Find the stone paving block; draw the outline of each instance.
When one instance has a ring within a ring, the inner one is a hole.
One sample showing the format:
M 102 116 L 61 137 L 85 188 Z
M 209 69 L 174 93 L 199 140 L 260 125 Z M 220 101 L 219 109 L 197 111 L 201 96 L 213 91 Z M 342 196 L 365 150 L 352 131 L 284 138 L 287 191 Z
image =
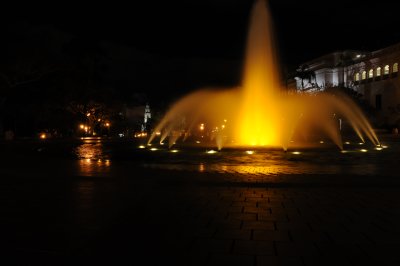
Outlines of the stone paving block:
M 267 201 L 259 201 L 257 206 L 259 207 L 266 208 L 282 208 L 283 206 L 279 203 L 280 204 L 272 203 L 271 203 Z
M 186 236 L 187 237 L 192 237 L 207 238 L 211 238 L 216 233 L 216 229 L 214 228 L 209 228 L 207 227 L 197 228 L 186 227 L 180 230 L 182 230 L 182 235 Z
M 283 213 L 279 214 L 273 214 L 266 212 L 264 213 L 259 213 L 258 216 L 258 220 L 263 221 L 274 221 L 285 222 L 289 221 L 287 215 Z
M 277 230 L 290 231 L 294 230 L 311 231 L 310 228 L 310 227 L 307 223 L 301 222 L 289 221 L 291 222 L 283 222 L 279 221 L 276 223 L 277 229 Z
M 202 238 L 204 239 L 196 239 L 194 243 L 191 248 L 191 250 L 202 251 L 204 251 L 204 253 L 210 252 L 219 253 L 229 253 L 233 243 L 233 240 L 221 239 L 212 239 L 206 238 L 208 239 Z
M 264 241 L 244 240 L 235 240 L 234 244 L 233 253 L 239 254 L 254 255 L 274 255 L 274 251 L 273 242 L 271 241 Z
M 311 232 L 308 230 L 304 231 L 304 230 L 293 229 L 295 230 L 290 230 L 290 235 L 293 241 L 298 242 L 306 241 L 319 242 L 327 242 L 332 243 L 332 241 L 325 232 L 318 231 L 316 232 Z
M 351 232 L 343 230 L 336 230 L 334 231 L 328 231 L 326 232 L 332 241 L 337 244 L 362 244 L 371 243 L 371 240 L 367 238 L 364 234 L 357 232 Z
M 400 265 L 400 244 L 383 244 L 379 245 L 365 244 L 361 244 L 363 245 L 359 245 L 359 247 L 367 256 L 372 258 L 374 261 L 381 262 L 381 264 L 386 263 L 389 265 Z
M 212 254 L 210 258 L 209 263 L 206 265 L 213 266 L 254 266 L 255 257 L 250 255 L 246 255 L 226 254 Z
M 313 256 L 311 257 L 307 256 L 303 257 L 304 265 L 307 266 L 351 266 L 355 265 L 353 264 L 346 258 L 339 255 L 340 256 Z M 367 265 L 369 264 L 365 264 L 363 265 Z
M 277 242 L 275 243 L 277 251 L 277 255 L 280 256 L 316 256 L 318 255 L 318 251 L 316 247 L 313 242 L 309 241 L 305 241 L 301 242 Z
M 253 239 L 256 240 L 276 241 L 290 241 L 289 234 L 289 232 L 287 231 L 281 231 L 263 230 L 254 230 L 253 233 Z
M 248 207 L 257 207 L 257 202 L 253 202 L 239 201 L 233 201 L 231 205 L 232 206 Z
M 361 245 L 349 244 L 338 244 L 332 243 L 320 242 L 315 244 L 319 252 L 322 256 L 333 256 L 345 258 L 345 260 L 349 260 L 349 257 L 358 256 L 363 257 L 369 255 L 361 247 Z
M 209 228 L 221 229 L 240 229 L 242 225 L 242 221 L 235 219 L 212 219 L 208 225 Z
M 248 213 L 268 213 L 269 215 L 270 211 L 268 208 L 259 207 L 244 207 L 243 212 Z
M 239 213 L 244 212 L 242 211 L 246 208 L 242 206 L 231 206 L 227 208 L 224 209 L 231 213 Z
M 377 245 L 400 245 L 400 233 L 392 232 L 382 232 L 379 230 L 371 230 L 364 233 L 363 233 L 371 242 Z
M 257 219 L 257 214 L 253 213 L 232 213 L 234 212 L 230 213 L 229 212 L 228 219 L 235 219 L 245 221 L 256 221 Z
M 300 257 L 287 257 L 269 256 L 257 256 L 256 259 L 256 266 L 304 266 Z
M 240 230 L 236 229 L 225 229 L 223 230 L 217 230 L 216 235 L 215 233 L 215 238 L 220 239 L 227 239 L 246 240 L 250 240 L 251 234 L 251 230 L 247 230 L 241 229 Z
M 243 224 L 242 228 L 244 229 L 259 230 L 275 230 L 275 227 L 273 222 L 267 221 L 244 221 Z

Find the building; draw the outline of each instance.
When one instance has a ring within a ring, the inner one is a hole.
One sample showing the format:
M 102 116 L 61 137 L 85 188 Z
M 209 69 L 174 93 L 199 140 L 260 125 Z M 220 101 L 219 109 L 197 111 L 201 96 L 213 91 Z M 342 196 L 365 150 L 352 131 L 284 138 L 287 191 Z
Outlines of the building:
M 346 87 L 352 89 L 361 94 L 363 99 L 372 107 L 375 108 L 377 114 L 376 121 L 378 125 L 396 126 L 400 126 L 400 79 L 398 73 L 398 64 L 400 61 L 400 42 L 398 44 L 372 52 L 350 50 L 331 53 L 307 62 L 300 66 L 297 72 L 296 83 L 297 90 L 323 90 L 329 87 Z

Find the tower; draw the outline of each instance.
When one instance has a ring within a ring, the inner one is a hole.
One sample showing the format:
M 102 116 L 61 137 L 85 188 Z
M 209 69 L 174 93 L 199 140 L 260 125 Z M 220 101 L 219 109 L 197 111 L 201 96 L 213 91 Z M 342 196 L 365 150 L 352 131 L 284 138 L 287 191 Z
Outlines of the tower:
M 142 125 L 141 130 L 144 131 L 147 129 L 147 125 L 149 124 L 151 117 L 151 113 L 149 104 L 147 103 L 145 107 L 144 118 L 144 123 Z

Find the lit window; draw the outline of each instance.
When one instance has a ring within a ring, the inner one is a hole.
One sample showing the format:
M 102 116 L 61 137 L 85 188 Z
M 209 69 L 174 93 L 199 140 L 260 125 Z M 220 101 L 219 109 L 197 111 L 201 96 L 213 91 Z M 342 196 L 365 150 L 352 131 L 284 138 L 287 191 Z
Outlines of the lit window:
M 381 76 L 381 67 L 378 67 L 376 70 L 376 76 Z
M 398 63 L 394 63 L 393 66 L 392 72 L 398 72 Z
M 372 78 L 373 76 L 373 69 L 370 69 L 368 75 L 369 78 Z
M 366 71 L 363 71 L 362 74 L 362 80 L 365 80 L 366 78 Z
M 355 75 L 355 81 L 359 81 L 360 79 L 360 75 L 361 74 L 357 73 Z
M 385 65 L 384 70 L 384 75 L 390 74 L 389 73 L 389 65 Z

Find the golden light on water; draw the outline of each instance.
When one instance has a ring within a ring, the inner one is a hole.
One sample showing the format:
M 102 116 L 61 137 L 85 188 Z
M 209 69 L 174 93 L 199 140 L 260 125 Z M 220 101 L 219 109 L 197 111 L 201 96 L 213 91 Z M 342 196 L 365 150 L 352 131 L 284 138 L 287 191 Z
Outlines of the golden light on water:
M 250 150 L 245 152 L 247 153 L 245 154 L 250 154 L 248 155 L 254 154 L 254 151 Z
M 138 148 L 142 149 L 147 148 L 143 145 L 140 145 Z
M 362 152 L 368 152 L 368 150 L 364 149 L 359 150 Z
M 255 1 L 252 11 L 246 47 L 244 71 L 241 83 L 237 87 L 225 90 L 212 88 L 204 88 L 196 91 L 182 98 L 173 105 L 156 127 L 155 131 L 162 131 L 161 141 L 168 138 L 169 148 L 180 138 L 180 132 L 192 133 L 205 144 L 209 141 L 214 141 L 217 145 L 218 150 L 226 146 L 251 147 L 255 146 L 280 147 L 286 151 L 289 146 L 294 146 L 292 139 L 300 146 L 314 146 L 316 140 L 323 144 L 322 138 L 327 137 L 342 150 L 343 144 L 336 114 L 340 114 L 342 119 L 347 120 L 362 142 L 367 138 L 374 144 L 380 144 L 378 139 L 370 124 L 358 106 L 349 98 L 345 95 L 322 93 L 309 94 L 289 92 L 284 89 L 279 71 L 280 67 L 276 55 L 271 25 L 271 18 L 265 1 Z M 314 132 L 323 133 L 320 139 L 309 141 Z M 148 143 L 152 142 L 155 137 L 154 133 L 149 139 Z
M 153 151 L 157 151 L 159 149 L 155 148 L 152 148 L 149 150 Z
M 205 152 L 209 154 L 214 154 L 218 152 L 214 150 L 209 150 Z
M 180 151 L 177 150 L 175 149 L 170 151 L 173 153 L 176 153 Z
M 302 153 L 298 151 L 294 151 L 294 152 L 291 153 L 295 155 L 300 155 Z

